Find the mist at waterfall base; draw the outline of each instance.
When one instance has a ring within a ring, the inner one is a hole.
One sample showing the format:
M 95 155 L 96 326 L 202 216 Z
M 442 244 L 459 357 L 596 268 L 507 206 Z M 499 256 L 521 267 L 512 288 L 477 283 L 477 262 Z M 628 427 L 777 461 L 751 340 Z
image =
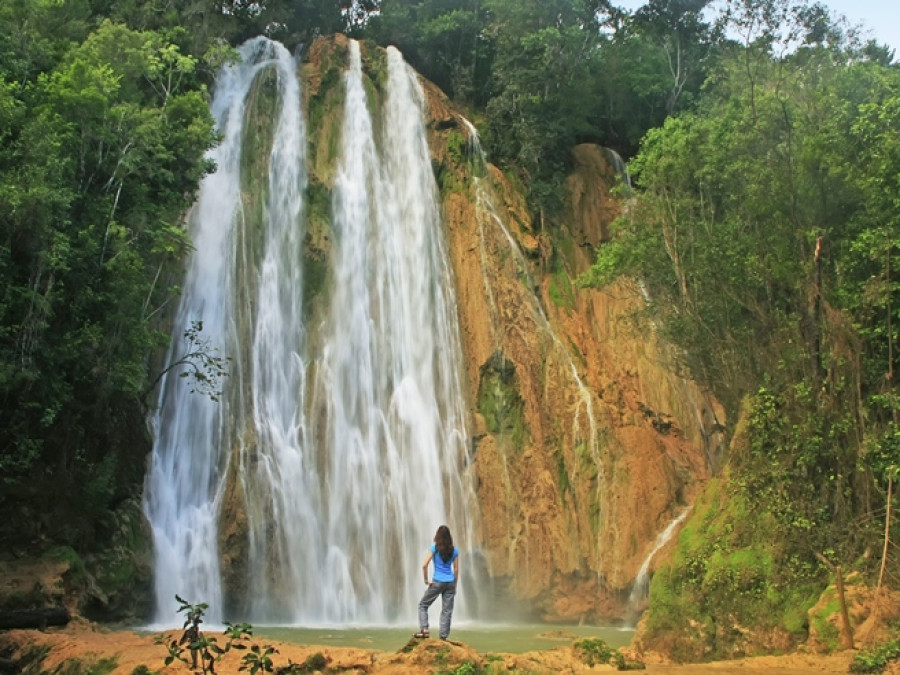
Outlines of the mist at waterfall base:
M 143 503 L 154 541 L 155 625 L 181 625 L 176 594 L 193 603 L 207 602 L 206 625 L 232 620 L 311 626 L 414 625 L 421 586 L 420 567 L 438 524 L 449 523 L 464 557 L 455 619 L 486 619 L 494 592 L 484 572 L 484 559 L 474 547 L 478 511 L 467 459 L 468 443 L 456 306 L 424 124 L 424 96 L 415 75 L 396 49 L 387 49 L 388 76 L 379 129 L 369 110 L 358 42 L 349 42 L 341 139 L 331 200 L 331 254 L 328 310 L 317 326 L 305 324 L 303 250 L 307 212 L 307 140 L 296 61 L 281 44 L 257 37 L 239 47 L 240 61 L 224 68 L 217 78 L 211 109 L 223 140 L 210 156 L 218 168 L 203 181 L 188 223 L 195 248 L 188 262 L 167 362 L 184 358 L 183 335 L 200 320 L 208 348 L 230 360 L 217 401 L 194 391 L 174 368 L 161 382 Z M 277 90 L 267 177 L 245 175 L 254 94 L 265 77 Z M 246 531 L 241 602 L 230 597 L 222 546 L 223 512 L 229 491 L 244 498 L 239 517 Z M 252 178 L 266 194 L 247 198 Z

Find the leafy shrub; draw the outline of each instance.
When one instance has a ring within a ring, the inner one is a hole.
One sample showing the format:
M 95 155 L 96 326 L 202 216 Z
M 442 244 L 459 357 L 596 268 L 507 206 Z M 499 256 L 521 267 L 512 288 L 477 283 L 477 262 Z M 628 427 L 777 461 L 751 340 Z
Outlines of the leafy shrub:
M 645 664 L 641 661 L 629 659 L 618 650 L 611 647 L 603 640 L 598 638 L 590 638 L 574 642 L 573 649 L 576 656 L 589 666 L 600 665 L 614 665 L 619 671 L 634 670 L 642 670 L 646 668 Z
M 114 672 L 117 666 L 117 657 L 109 657 L 96 660 L 89 660 L 86 662 L 76 658 L 67 659 L 54 670 L 55 675 L 107 675 Z
M 878 673 L 883 672 L 889 662 L 900 660 L 900 638 L 896 638 L 892 640 L 868 650 L 863 650 L 856 654 L 853 659 L 850 666 L 850 672 L 857 673 Z
M 468 661 L 463 663 L 459 666 L 453 671 L 453 675 L 476 675 L 479 671 L 475 664 Z
M 310 671 L 321 671 L 328 667 L 328 659 L 321 652 L 317 652 L 306 659 L 303 665 L 304 668 Z
M 614 653 L 614 651 L 604 640 L 595 638 L 591 638 L 575 642 L 573 646 L 576 656 L 589 666 L 608 664 Z

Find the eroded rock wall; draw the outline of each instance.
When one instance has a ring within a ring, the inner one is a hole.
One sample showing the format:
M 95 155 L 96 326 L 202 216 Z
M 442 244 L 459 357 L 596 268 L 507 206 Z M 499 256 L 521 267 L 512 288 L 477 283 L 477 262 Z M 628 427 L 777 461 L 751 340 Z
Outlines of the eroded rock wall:
M 640 569 L 666 526 L 686 509 L 710 471 L 721 442 L 722 409 L 677 370 L 677 355 L 656 339 L 651 326 L 631 320 L 643 303 L 638 285 L 624 281 L 605 291 L 577 287 L 576 277 L 588 268 L 619 210 L 620 199 L 609 194 L 618 177 L 604 150 L 592 145 L 574 149 L 574 171 L 568 182 L 570 206 L 561 223 L 539 229 L 530 217 L 524 198 L 495 166 L 480 167 L 478 156 L 451 151 L 471 131 L 436 89 L 428 86 L 433 153 L 440 164 L 448 241 L 455 272 L 466 374 L 475 422 L 473 449 L 483 534 L 492 576 L 545 620 L 623 620 L 637 608 L 629 605 L 630 590 Z M 654 558 L 664 559 L 665 547 Z

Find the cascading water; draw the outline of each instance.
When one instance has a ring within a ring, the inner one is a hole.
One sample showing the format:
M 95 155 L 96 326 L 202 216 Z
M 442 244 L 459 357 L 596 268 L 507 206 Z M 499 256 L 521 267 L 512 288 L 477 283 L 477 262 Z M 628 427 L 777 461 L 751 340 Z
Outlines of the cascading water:
M 247 620 L 311 625 L 413 621 L 421 583 L 418 569 L 438 524 L 449 523 L 461 548 L 474 544 L 475 495 L 465 468 L 468 443 L 454 296 L 423 120 L 424 95 L 413 72 L 395 49 L 389 49 L 387 87 L 378 131 L 369 110 L 358 43 L 350 41 L 341 147 L 332 195 L 332 251 L 329 312 L 322 325 L 303 326 L 302 242 L 304 234 L 305 142 L 296 65 L 282 46 L 259 37 L 241 47 L 242 62 L 224 70 L 217 81 L 213 112 L 224 140 L 212 155 L 218 170 L 204 180 L 190 224 L 196 248 L 190 262 L 174 334 L 181 335 L 195 320 L 203 319 L 203 334 L 232 359 L 219 404 L 186 389 L 174 370 L 162 383 L 144 506 L 155 536 L 157 621 L 174 622 L 174 594 L 209 603 L 208 621 L 220 622 L 227 593 L 221 577 L 234 578 L 236 568 L 221 569 L 219 518 L 226 490 L 243 498 L 246 571 L 237 566 L 246 595 Z M 267 67 L 277 75 L 278 114 L 258 214 L 245 213 L 247 176 L 241 176 L 248 94 Z M 457 612 L 461 619 L 476 612 L 464 601 Z M 180 358 L 174 340 L 169 362 Z
M 685 519 L 691 510 L 691 507 L 687 507 L 674 519 L 670 523 L 663 531 L 659 533 L 653 547 L 642 564 L 633 584 L 629 597 L 628 607 L 632 625 L 637 617 L 640 603 L 647 598 L 649 591 L 649 567 L 653 559 L 660 549 L 668 543 L 677 528 Z
M 325 348 L 315 363 L 313 434 L 317 441 L 327 491 L 321 509 L 326 548 L 323 566 L 321 613 L 329 622 L 396 620 L 416 603 L 419 564 L 438 524 L 448 522 L 460 541 L 473 541 L 467 510 L 475 501 L 462 475 L 467 443 L 453 285 L 446 262 L 436 190 L 423 123 L 423 94 L 415 77 L 396 49 L 387 49 L 388 79 L 381 134 L 375 131 L 365 95 L 359 45 L 351 41 L 340 159 L 333 195 L 334 270 L 330 313 L 322 337 Z
M 155 441 L 146 483 L 144 509 L 153 530 L 157 619 L 162 622 L 175 618 L 175 593 L 209 604 L 208 621 L 220 621 L 223 601 L 218 542 L 218 519 L 232 447 L 238 440 L 230 420 L 244 414 L 243 383 L 245 351 L 239 345 L 238 325 L 244 289 L 235 276 L 247 257 L 240 170 L 246 98 L 252 84 L 263 68 L 276 67 L 282 88 L 282 130 L 291 135 L 278 154 L 282 159 L 298 168 L 302 152 L 298 125 L 285 117 L 299 105 L 293 61 L 284 48 L 260 37 L 240 47 L 240 63 L 224 68 L 218 79 L 211 112 L 224 139 L 211 155 L 218 169 L 204 180 L 190 219 L 190 232 L 196 249 L 190 259 L 173 334 L 180 337 L 195 321 L 201 321 L 210 346 L 232 359 L 226 395 L 218 402 L 188 390 L 174 369 L 161 382 L 157 414 L 153 422 Z M 295 228 L 301 191 L 298 172 L 276 161 L 272 168 L 279 181 L 291 180 L 295 183 L 273 198 L 273 228 L 292 220 Z M 184 357 L 175 339 L 168 360 L 171 364 Z M 268 282 L 262 281 L 259 292 L 264 293 Z

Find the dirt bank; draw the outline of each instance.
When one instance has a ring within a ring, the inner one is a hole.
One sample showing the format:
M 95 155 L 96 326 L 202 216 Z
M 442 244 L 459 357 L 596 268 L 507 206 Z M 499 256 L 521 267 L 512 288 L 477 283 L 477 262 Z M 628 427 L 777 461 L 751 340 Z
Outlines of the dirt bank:
M 477 669 L 491 667 L 491 672 L 554 673 L 615 672 L 612 666 L 589 666 L 580 660 L 570 646 L 521 654 L 480 654 L 461 642 L 435 640 L 413 641 L 396 652 L 340 647 L 290 644 L 261 639 L 253 641 L 263 648 L 270 645 L 279 650 L 272 657 L 275 667 L 309 663 L 319 653 L 327 660 L 327 672 L 384 674 L 453 672 L 467 662 Z M 109 631 L 86 623 L 75 623 L 64 629 L 41 631 L 11 631 L 0 634 L 0 658 L 17 660 L 38 646 L 47 650 L 42 663 L 28 672 L 96 672 L 130 674 L 137 672 L 180 673 L 190 672 L 190 667 L 177 661 L 165 667 L 166 647 L 156 643 L 155 638 L 128 631 Z M 774 657 L 761 657 L 704 664 L 679 665 L 667 663 L 652 655 L 643 655 L 647 673 L 665 673 L 669 675 L 686 675 L 696 673 L 739 673 L 746 675 L 781 673 L 847 673 L 853 652 L 844 652 L 836 655 L 793 654 Z M 230 651 L 215 668 L 220 675 L 239 672 L 243 652 Z M 76 669 L 73 660 L 79 660 L 83 667 Z M 180 635 L 168 633 L 169 640 Z

